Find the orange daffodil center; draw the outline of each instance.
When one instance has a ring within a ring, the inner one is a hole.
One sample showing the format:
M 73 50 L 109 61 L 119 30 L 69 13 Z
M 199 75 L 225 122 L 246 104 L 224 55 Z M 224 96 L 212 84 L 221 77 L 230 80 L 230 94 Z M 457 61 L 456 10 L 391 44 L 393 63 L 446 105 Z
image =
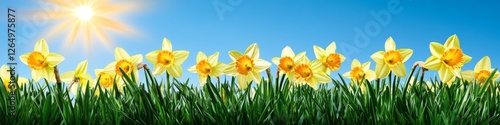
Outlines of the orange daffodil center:
M 214 77 L 218 77 L 223 74 L 224 67 L 225 69 L 227 65 L 220 62 L 218 62 L 219 52 L 215 52 L 215 53 L 207 57 L 203 52 L 198 52 L 198 54 L 196 58 L 197 62 L 197 63 L 189 68 L 188 67 L 188 71 L 194 73 L 198 73 L 199 75 L 199 81 L 201 86 L 204 86 L 209 76 Z
M 111 89 L 114 83 L 114 80 L 112 76 L 103 72 L 102 72 L 100 73 L 99 73 L 98 77 L 100 77 L 99 83 L 98 83 L 99 85 L 109 89 Z
M 123 60 L 119 60 L 116 64 L 115 67 L 115 71 L 118 75 L 123 76 L 122 71 L 121 73 L 120 69 L 124 71 L 126 74 L 130 74 L 132 71 L 134 67 L 134 65 L 132 64 L 133 63 L 125 59 L 121 59 Z
M 489 79 L 489 77 L 491 73 L 491 72 L 486 70 L 482 70 L 474 74 L 474 78 L 480 82 L 481 83 L 487 82 L 486 81 L 488 77 Z
M 424 62 L 424 67 L 431 70 L 438 70 L 440 80 L 450 85 L 452 80 L 453 82 L 456 76 L 460 78 L 463 76 L 460 73 L 461 68 L 464 64 L 469 62 L 471 59 L 471 57 L 463 53 L 464 52 L 460 49 L 459 40 L 456 35 L 451 35 L 447 40 L 444 45 L 435 42 L 431 42 L 429 46 L 430 47 L 430 51 L 432 55 Z
M 131 56 L 122 48 L 119 47 L 115 48 L 115 59 L 116 61 L 111 63 L 107 65 L 103 71 L 100 70 L 96 71 L 96 75 L 102 74 L 100 73 L 103 72 L 112 76 L 116 82 L 120 91 L 122 90 L 124 86 L 124 82 L 122 79 L 124 76 L 121 71 L 122 69 L 125 74 L 130 77 L 134 77 L 135 79 L 136 84 L 139 84 L 139 74 L 137 70 L 137 65 L 141 64 L 143 59 L 142 55 L 138 54 Z M 116 79 L 115 77 L 116 74 Z
M 296 76 L 292 76 L 292 75 L 297 67 L 297 61 L 305 56 L 305 52 L 298 53 L 296 56 L 294 52 L 289 46 L 287 46 L 282 50 L 281 55 L 281 57 L 276 57 L 272 58 L 272 62 L 276 65 L 277 65 L 280 72 L 279 71 L 280 75 L 281 75 L 285 74 L 287 78 L 294 77 Z M 295 75 L 297 75 L 296 73 Z
M 355 68 L 351 70 L 350 75 L 351 76 L 353 80 L 358 80 L 356 81 L 362 80 L 362 79 L 364 75 L 364 74 L 363 70 L 359 67 L 355 67 Z
M 324 69 L 325 73 L 326 71 L 328 75 L 330 71 L 335 71 L 339 69 L 341 65 L 341 64 L 345 59 L 345 57 L 344 56 L 340 54 L 335 52 L 336 50 L 336 44 L 337 43 L 333 42 L 324 50 L 323 48 L 317 46 L 313 46 L 314 51 L 316 58 L 322 62 Z
M 360 83 L 363 79 L 363 77 L 368 80 L 370 81 L 375 79 L 376 77 L 376 75 L 374 71 L 370 70 L 370 62 L 366 62 L 362 64 L 356 59 L 354 59 L 351 64 L 351 71 L 349 71 L 343 74 L 344 77 L 350 78 L 358 83 Z
M 400 77 L 405 77 L 406 75 L 406 68 L 404 64 L 411 56 L 413 54 L 413 50 L 409 49 L 396 49 L 396 44 L 392 38 L 393 37 L 390 37 L 386 40 L 385 45 L 385 51 L 379 51 L 371 55 L 371 57 L 376 63 L 375 74 L 376 72 L 376 77 L 381 78 L 388 76 L 391 71 L 397 76 Z
M 163 73 L 166 72 L 170 75 L 176 78 L 180 78 L 182 75 L 182 66 L 181 68 L 182 63 L 186 60 L 189 54 L 189 52 L 184 50 L 181 50 L 173 51 L 171 41 L 166 38 L 164 38 L 162 44 L 162 48 L 161 50 L 157 50 L 150 52 L 146 55 L 146 59 L 154 65 L 153 75 L 158 75 Z
M 287 57 L 282 57 L 279 61 L 278 67 L 280 67 L 278 68 L 285 72 L 289 72 L 292 71 L 295 66 L 295 64 L 291 57 L 285 56 Z
M 254 43 L 247 48 L 244 55 L 239 52 L 235 50 L 230 51 L 229 54 L 231 58 L 234 61 L 227 65 L 228 66 L 224 69 L 224 73 L 231 76 L 236 76 L 237 78 L 240 89 L 246 89 L 251 81 L 255 81 L 254 82 L 259 84 L 261 80 L 260 72 L 270 67 L 271 64 L 268 62 L 259 58 L 260 54 L 259 50 L 258 45 Z
M 324 70 L 324 66 L 320 60 L 316 60 L 311 62 L 306 56 L 301 56 L 301 58 L 296 61 L 296 65 L 293 70 L 295 72 L 291 72 L 290 77 L 289 76 L 290 81 L 296 85 L 301 85 L 306 84 L 315 89 L 319 88 L 318 87 L 318 83 L 324 83 L 331 82 L 331 78 L 328 76 Z
M 45 40 L 43 40 L 43 39 L 36 42 L 33 52 L 31 52 L 24 54 L 20 56 L 20 60 L 31 68 L 32 72 L 32 77 L 35 82 L 39 82 L 40 78 L 44 78 L 48 80 L 50 82 L 55 82 L 55 80 L 54 67 L 60 63 L 65 59 L 62 55 L 54 53 L 51 53 L 47 44 Z
M 310 79 L 311 77 L 312 79 L 313 74 L 312 69 L 309 67 L 310 66 L 305 64 L 301 64 L 294 68 L 295 72 L 295 78 L 299 80 L 303 80 L 306 81 Z
M 469 81 L 473 81 L 474 80 L 480 83 L 485 83 L 488 78 L 492 75 L 494 69 L 491 68 L 491 62 L 489 57 L 488 56 L 484 56 L 480 61 L 479 60 L 475 66 L 474 70 L 467 70 L 462 72 L 462 78 Z M 492 81 L 496 81 L 500 76 L 500 74 L 497 70 L 493 76 L 491 80 Z
M 211 73 L 212 71 L 212 66 L 205 60 L 203 60 L 199 62 L 196 65 L 196 71 L 199 73 L 203 73 L 201 74 L 207 75 Z

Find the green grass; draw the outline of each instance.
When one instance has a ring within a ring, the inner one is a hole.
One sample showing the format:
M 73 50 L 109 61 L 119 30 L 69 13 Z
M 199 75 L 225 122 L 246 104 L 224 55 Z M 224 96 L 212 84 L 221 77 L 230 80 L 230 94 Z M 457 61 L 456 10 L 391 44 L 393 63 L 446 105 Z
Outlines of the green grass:
M 402 81 L 398 78 L 394 77 L 369 82 L 364 80 L 367 90 L 364 94 L 358 86 L 353 87 L 339 75 L 341 79 L 334 79 L 329 88 L 326 84 L 320 85 L 319 89 L 315 90 L 308 86 L 293 87 L 285 78 L 268 75 L 264 78 L 272 79 L 268 82 L 262 81 L 259 85 L 254 85 L 255 93 L 253 100 L 250 89 L 240 90 L 232 77 L 222 78 L 220 83 L 215 79 L 208 79 L 208 83 L 202 88 L 192 85 L 189 80 L 185 81 L 179 81 L 175 79 L 156 80 L 147 69 L 144 73 L 147 78 L 145 82 L 137 85 L 129 77 L 125 77 L 126 85 L 124 93 L 114 92 L 108 92 L 98 89 L 100 96 L 94 96 L 93 89 L 86 89 L 86 94 L 71 96 L 67 90 L 59 88 L 54 84 L 50 84 L 46 81 L 41 83 L 32 83 L 15 91 L 17 98 L 16 116 L 9 116 L 9 94 L 4 88 L 0 86 L 0 123 L 5 124 L 195 124 L 199 123 L 206 124 L 336 124 L 477 124 L 500 124 L 500 94 L 496 91 L 498 83 L 487 80 L 492 85 L 488 87 L 483 85 L 457 80 L 450 86 L 432 80 L 433 88 L 429 88 L 425 83 L 419 80 L 409 81 Z M 415 78 L 419 78 L 417 71 Z M 413 84 L 410 88 L 409 83 Z

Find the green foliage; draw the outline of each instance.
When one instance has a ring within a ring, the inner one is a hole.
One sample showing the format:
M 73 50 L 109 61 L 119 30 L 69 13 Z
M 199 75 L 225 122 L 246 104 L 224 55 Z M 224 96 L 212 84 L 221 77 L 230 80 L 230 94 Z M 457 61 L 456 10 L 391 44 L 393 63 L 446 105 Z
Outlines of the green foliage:
M 242 91 L 238 88 L 234 77 L 215 82 L 209 78 L 206 85 L 200 88 L 189 84 L 189 80 L 183 82 L 170 78 L 167 73 L 167 79 L 158 81 L 149 70 L 145 70 L 146 82 L 139 84 L 134 83 L 135 79 L 125 76 L 125 90 L 122 94 L 116 88 L 112 91 L 96 88 L 79 89 L 86 91 L 71 97 L 67 89 L 62 89 L 45 81 L 42 85 L 34 82 L 12 92 L 16 95 L 16 116 L 10 116 L 10 100 L 9 92 L 4 88 L 0 86 L 0 123 L 5 124 L 195 124 L 199 123 L 206 124 L 333 124 L 459 124 L 500 124 L 500 97 L 498 91 L 498 83 L 487 79 L 488 86 L 460 80 L 456 80 L 451 86 L 431 80 L 432 86 L 427 86 L 425 82 L 420 79 L 402 81 L 398 78 L 392 76 L 387 78 L 370 82 L 366 81 L 362 82 L 366 87 L 365 93 L 359 86 L 351 86 L 342 78 L 338 80 L 333 80 L 330 87 L 323 83 L 316 91 L 307 85 L 299 86 L 293 86 L 284 76 L 273 78 L 270 74 L 267 79 L 275 79 L 268 82 L 264 80 L 254 87 L 255 93 L 251 91 L 252 87 Z M 415 78 L 419 77 L 417 72 Z M 99 92 L 99 96 L 94 95 Z

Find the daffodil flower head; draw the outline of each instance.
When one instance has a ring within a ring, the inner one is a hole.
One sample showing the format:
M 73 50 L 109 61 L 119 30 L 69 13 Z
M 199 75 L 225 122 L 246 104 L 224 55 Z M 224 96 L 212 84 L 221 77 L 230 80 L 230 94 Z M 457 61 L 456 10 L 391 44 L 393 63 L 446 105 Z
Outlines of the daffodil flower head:
M 114 89 L 114 85 L 116 82 L 118 90 L 123 93 L 124 92 L 123 87 L 124 89 L 124 85 L 121 79 L 117 78 L 118 79 L 115 79 L 116 73 L 112 73 L 110 74 L 109 72 L 105 72 L 104 69 L 95 69 L 94 72 L 96 76 L 96 79 L 93 81 L 95 81 L 97 85 L 98 83 L 100 87 L 105 89 L 106 90 L 112 91 Z
M 70 89 L 71 92 L 76 95 L 78 90 L 78 88 L 80 85 L 82 92 L 84 92 L 88 85 L 87 83 L 91 83 L 90 84 L 89 88 L 93 88 L 95 84 L 94 83 L 92 78 L 87 72 L 88 61 L 86 60 L 83 61 L 79 63 L 74 71 L 68 71 L 62 74 L 61 77 L 61 81 L 65 82 L 66 83 L 71 84 L 69 89 Z
M 135 56 L 130 56 L 123 48 L 117 47 L 115 50 L 115 59 L 117 60 L 107 65 L 104 70 L 107 74 L 115 74 L 119 77 L 114 80 L 118 79 L 122 79 L 123 75 L 121 71 L 122 70 L 130 77 L 135 77 L 136 82 L 138 85 L 139 76 L 137 66 L 138 64 L 142 63 L 143 58 L 142 55 L 138 54 L 134 55 Z M 122 81 L 120 80 L 120 82 L 124 82 Z
M 6 65 L 5 64 L 0 67 L 0 78 L 4 85 L 7 91 L 10 91 L 10 87 L 9 87 L 11 80 L 11 73 L 7 70 L 10 70 L 10 68 Z M 18 77 L 17 80 L 17 86 L 22 87 L 26 84 L 30 83 L 28 82 L 30 81 L 26 78 L 22 77 Z
M 182 50 L 172 51 L 172 45 L 170 41 L 166 38 L 164 38 L 162 44 L 162 49 L 160 50 L 156 50 L 151 52 L 146 55 L 146 59 L 150 62 L 154 64 L 154 68 L 153 73 L 154 75 L 158 75 L 164 73 L 166 70 L 169 75 L 170 75 L 176 78 L 180 78 L 182 75 L 182 69 L 181 64 L 187 59 L 189 55 L 189 51 Z
M 405 77 L 406 75 L 406 68 L 404 64 L 411 56 L 413 52 L 413 50 L 409 49 L 396 49 L 396 44 L 391 36 L 386 40 L 385 45 L 385 51 L 379 51 L 371 55 L 371 57 L 376 63 L 376 65 L 375 72 L 378 78 L 383 78 L 388 76 L 391 70 L 396 76 L 401 77 Z
M 315 60 L 311 62 L 306 56 L 304 56 L 298 61 L 294 69 L 295 72 L 292 72 L 291 75 L 290 81 L 296 85 L 296 86 L 306 84 L 315 89 L 318 89 L 318 83 L 326 83 L 331 82 L 331 78 L 324 71 L 322 62 L 319 60 Z
M 461 78 L 460 72 L 461 68 L 464 64 L 469 62 L 472 58 L 464 53 L 460 48 L 459 40 L 457 35 L 451 35 L 447 40 L 444 45 L 440 44 L 436 42 L 430 42 L 430 51 L 432 55 L 424 62 L 424 67 L 430 70 L 437 70 L 441 81 L 445 83 L 451 84 L 451 81 L 454 81 L 455 77 Z
M 40 78 L 44 78 L 48 80 L 50 82 L 55 82 L 55 80 L 54 67 L 64 60 L 65 59 L 62 55 L 55 53 L 51 53 L 47 44 L 45 40 L 44 39 L 37 41 L 37 43 L 36 43 L 33 51 L 27 53 L 20 56 L 20 60 L 31 68 L 32 72 L 32 77 L 35 82 L 39 82 Z
M 335 71 L 339 69 L 341 65 L 342 62 L 346 59 L 342 54 L 336 53 L 336 44 L 337 43 L 333 42 L 326 48 L 326 50 L 322 48 L 315 45 L 314 47 L 313 45 L 314 52 L 317 59 L 318 60 L 320 60 L 323 66 L 323 70 L 328 74 L 331 72 L 329 71 Z
M 475 80 L 480 83 L 485 83 L 486 81 L 490 76 L 494 69 L 491 68 L 491 62 L 489 57 L 487 56 L 485 56 L 476 64 L 474 70 L 470 70 L 464 71 L 462 73 L 462 77 L 466 80 L 470 81 Z M 496 81 L 500 76 L 500 74 L 497 70 L 494 75 L 493 74 L 492 81 Z
M 360 83 L 362 82 L 363 78 L 363 77 L 368 80 L 371 81 L 375 79 L 376 77 L 376 75 L 374 71 L 370 70 L 370 66 L 371 62 L 369 62 L 369 61 L 362 64 L 356 59 L 354 59 L 351 64 L 351 71 L 349 71 L 343 74 L 346 78 L 349 78 L 359 84 Z
M 289 79 L 291 73 L 295 71 L 292 69 L 294 69 L 296 65 L 296 62 L 300 59 L 305 56 L 306 52 L 302 52 L 296 55 L 295 54 L 292 49 L 288 46 L 287 46 L 282 50 L 281 57 L 276 57 L 272 58 L 272 62 L 276 65 L 277 65 L 280 71 L 280 75 L 285 74 Z
M 200 51 L 197 55 L 196 60 L 197 63 L 189 68 L 188 69 L 189 72 L 198 73 L 199 77 L 199 81 L 201 86 L 204 86 L 208 77 L 210 76 L 214 77 L 218 77 L 223 74 L 224 69 L 226 66 L 226 64 L 219 62 L 218 63 L 219 52 L 215 52 L 215 53 L 207 57 L 204 53 Z
M 255 43 L 249 46 L 246 50 L 244 54 L 242 54 L 239 52 L 235 50 L 229 51 L 229 54 L 233 62 L 229 63 L 225 69 L 224 70 L 224 74 L 237 77 L 238 84 L 241 90 L 242 89 L 246 89 L 252 80 L 256 83 L 260 84 L 259 83 L 261 80 L 260 72 L 261 72 L 270 67 L 271 63 L 262 59 L 260 59 L 260 55 L 258 45 Z

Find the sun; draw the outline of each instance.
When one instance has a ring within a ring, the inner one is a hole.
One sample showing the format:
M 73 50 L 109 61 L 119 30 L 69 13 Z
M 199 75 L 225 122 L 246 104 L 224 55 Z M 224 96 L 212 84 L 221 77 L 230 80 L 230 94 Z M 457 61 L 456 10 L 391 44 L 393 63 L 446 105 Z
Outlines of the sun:
M 143 5 L 139 3 L 120 3 L 112 2 L 109 0 L 49 0 L 46 2 L 56 5 L 59 9 L 50 13 L 50 15 L 54 15 L 53 21 L 60 21 L 52 28 L 50 28 L 45 36 L 49 38 L 62 36 L 62 34 L 68 34 L 64 43 L 64 49 L 70 50 L 72 45 L 76 42 L 83 42 L 86 48 L 85 50 L 89 50 L 93 47 L 89 46 L 95 42 L 99 42 L 98 46 L 104 46 L 108 48 L 112 48 L 112 44 L 109 34 L 112 32 L 120 32 L 128 35 L 137 33 L 127 25 L 118 19 L 116 15 L 118 15 L 138 8 Z
M 93 14 L 93 10 L 88 6 L 84 6 L 77 8 L 75 12 L 75 15 L 83 21 L 87 21 L 91 18 Z

